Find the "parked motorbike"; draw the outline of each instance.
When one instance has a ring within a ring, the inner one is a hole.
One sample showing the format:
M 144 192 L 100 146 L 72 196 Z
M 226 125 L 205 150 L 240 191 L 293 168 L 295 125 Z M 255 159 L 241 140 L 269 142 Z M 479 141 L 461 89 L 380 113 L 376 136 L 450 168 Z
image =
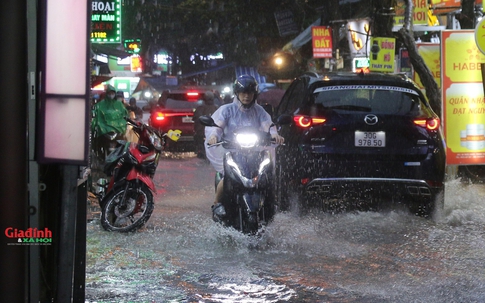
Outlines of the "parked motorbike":
M 109 154 L 111 154 L 116 148 L 118 144 L 117 141 L 124 139 L 124 134 L 118 133 L 112 131 L 99 136 L 95 139 L 93 148 L 94 156 L 92 159 L 93 163 L 92 162 L 92 167 L 101 169 L 104 165 Z
M 158 130 L 127 118 L 127 123 L 133 126 L 133 130 L 139 137 L 138 143 L 119 140 L 116 149 L 107 157 L 104 169 L 105 174 L 110 177 L 109 184 L 105 178 L 98 181 L 99 190 L 97 194 L 102 211 L 101 216 L 101 224 L 104 229 L 109 231 L 128 232 L 136 230 L 145 224 L 150 217 L 154 209 L 153 196 L 155 189 L 153 179 L 165 141 L 165 136 L 175 141 L 180 137 L 180 130 L 171 130 L 164 134 Z
M 275 213 L 273 175 L 273 162 L 270 148 L 273 143 L 269 132 L 262 132 L 253 127 L 241 127 L 235 131 L 233 139 L 223 138 L 221 142 L 211 145 L 210 148 L 221 144 L 226 150 L 223 161 L 224 170 L 223 187 L 223 199 L 222 204 L 225 210 L 225 215 L 215 216 L 214 220 L 218 221 L 225 226 L 232 227 L 246 234 L 256 234 L 260 229 L 273 219 Z M 203 116 L 199 118 L 202 125 L 218 127 L 210 116 Z M 216 173 L 215 182 L 216 187 L 222 177 L 220 173 Z

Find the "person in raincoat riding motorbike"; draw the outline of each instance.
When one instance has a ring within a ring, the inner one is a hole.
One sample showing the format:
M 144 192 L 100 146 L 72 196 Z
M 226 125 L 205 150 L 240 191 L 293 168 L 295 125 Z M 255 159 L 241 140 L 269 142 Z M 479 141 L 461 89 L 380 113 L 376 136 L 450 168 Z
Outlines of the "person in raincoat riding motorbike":
M 211 116 L 215 123 L 220 127 L 205 127 L 205 140 L 206 155 L 215 170 L 223 176 L 223 157 L 225 150 L 221 145 L 213 147 L 210 146 L 220 141 L 224 137 L 230 137 L 236 129 L 245 126 L 258 127 L 261 131 L 270 132 L 272 139 L 278 144 L 284 143 L 284 138 L 278 135 L 276 128 L 271 127 L 272 123 L 271 116 L 267 113 L 263 107 L 256 103 L 258 92 L 258 84 L 255 78 L 249 75 L 241 75 L 235 81 L 233 87 L 234 97 L 232 103 L 223 105 L 216 110 Z M 212 207 L 213 215 L 215 221 L 219 218 L 225 215 L 225 210 L 222 204 L 220 203 L 223 195 L 223 181 L 222 177 L 217 186 L 215 201 Z
M 110 85 L 107 85 L 105 98 L 94 105 L 93 112 L 93 118 L 91 124 L 91 129 L 95 143 L 95 150 L 98 150 L 106 145 L 105 139 L 103 135 L 112 132 L 119 134 L 118 137 L 123 138 L 125 134 L 127 125 L 125 118 L 129 116 L 128 112 L 124 104 L 116 99 L 116 92 L 114 87 Z

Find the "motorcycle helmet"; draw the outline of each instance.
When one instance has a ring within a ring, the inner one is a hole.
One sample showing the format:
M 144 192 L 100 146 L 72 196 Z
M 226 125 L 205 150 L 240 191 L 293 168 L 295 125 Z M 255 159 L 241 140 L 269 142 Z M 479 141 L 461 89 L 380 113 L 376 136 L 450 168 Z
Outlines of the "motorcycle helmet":
M 258 84 L 255 78 L 249 75 L 240 75 L 235 81 L 233 87 L 233 91 L 239 101 L 239 93 L 254 93 L 253 99 L 251 103 L 247 105 L 242 105 L 247 108 L 248 108 L 252 106 L 255 102 L 258 94 Z

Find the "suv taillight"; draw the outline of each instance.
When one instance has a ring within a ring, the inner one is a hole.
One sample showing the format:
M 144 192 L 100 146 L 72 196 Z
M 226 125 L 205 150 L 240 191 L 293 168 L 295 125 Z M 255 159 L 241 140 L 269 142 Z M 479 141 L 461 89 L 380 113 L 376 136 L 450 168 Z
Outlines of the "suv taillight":
M 327 120 L 324 118 L 317 117 L 313 117 L 302 115 L 297 115 L 293 117 L 293 119 L 295 123 L 298 127 L 307 128 L 317 124 L 322 124 Z
M 436 118 L 429 118 L 427 119 L 415 119 L 414 122 L 416 125 L 420 126 L 429 130 L 436 130 L 439 128 L 440 124 L 440 119 Z

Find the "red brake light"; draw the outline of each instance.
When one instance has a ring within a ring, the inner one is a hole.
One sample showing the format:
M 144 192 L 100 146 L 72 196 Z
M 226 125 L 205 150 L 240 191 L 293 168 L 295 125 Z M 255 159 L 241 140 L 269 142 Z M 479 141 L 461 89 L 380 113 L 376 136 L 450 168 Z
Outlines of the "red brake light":
M 199 98 L 199 93 L 195 91 L 189 91 L 186 93 L 187 99 L 187 100 L 192 101 L 197 101 Z
M 427 119 L 418 119 L 414 120 L 414 122 L 415 124 L 420 126 L 429 130 L 435 130 L 439 128 L 440 124 L 440 120 L 437 118 L 431 118 Z
M 162 121 L 165 120 L 165 115 L 161 112 L 156 112 L 154 116 L 154 120 L 158 121 Z
M 304 128 L 307 128 L 317 124 L 322 124 L 327 120 L 323 118 L 322 118 L 299 115 L 296 115 L 298 116 L 294 116 L 293 119 L 297 126 Z

